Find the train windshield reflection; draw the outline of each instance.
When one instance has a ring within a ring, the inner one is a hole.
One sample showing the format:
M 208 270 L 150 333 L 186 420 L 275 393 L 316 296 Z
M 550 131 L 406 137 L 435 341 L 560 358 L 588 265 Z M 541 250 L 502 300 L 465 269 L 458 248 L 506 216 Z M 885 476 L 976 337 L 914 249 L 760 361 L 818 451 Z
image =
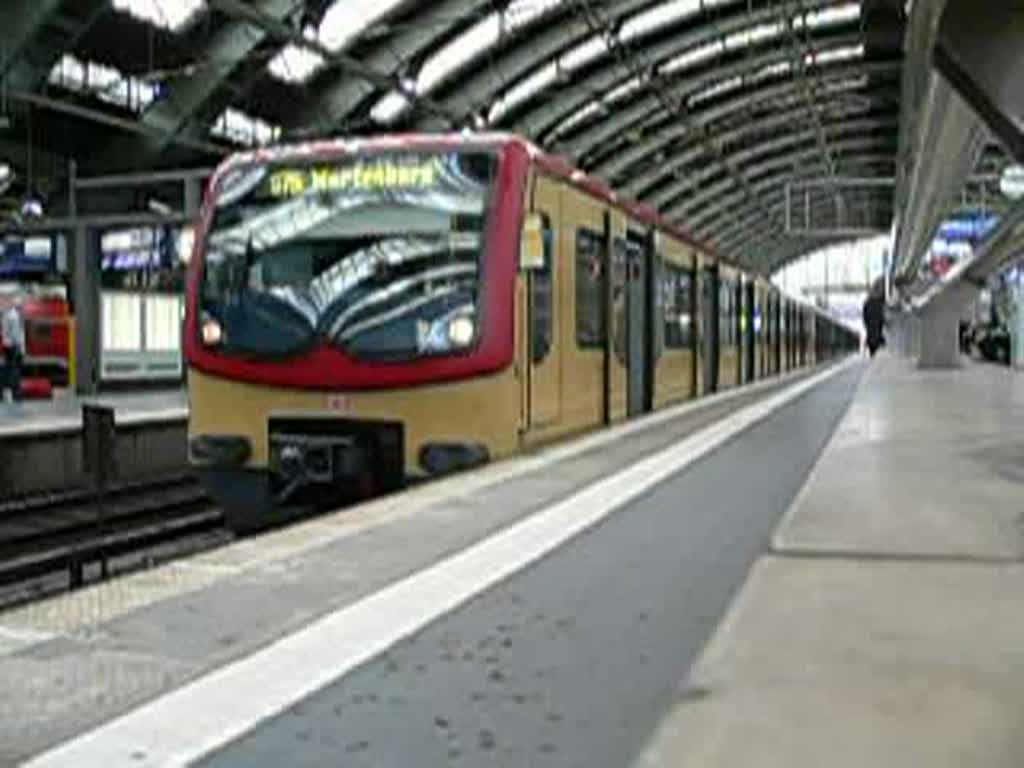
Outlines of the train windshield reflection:
M 497 161 L 491 153 L 392 153 L 317 165 L 270 167 L 236 182 L 243 190 L 222 186 L 213 224 L 206 238 L 200 324 L 203 343 L 231 352 L 268 356 L 297 354 L 323 338 L 359 357 L 402 359 L 455 352 L 472 346 L 477 336 L 481 259 L 488 199 Z

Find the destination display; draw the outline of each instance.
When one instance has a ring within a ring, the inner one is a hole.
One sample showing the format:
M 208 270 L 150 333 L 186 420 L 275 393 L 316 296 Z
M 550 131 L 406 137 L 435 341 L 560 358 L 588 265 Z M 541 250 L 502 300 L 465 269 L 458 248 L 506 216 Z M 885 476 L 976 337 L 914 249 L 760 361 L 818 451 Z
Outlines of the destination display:
M 384 157 L 376 159 L 357 159 L 338 164 L 279 169 L 272 172 L 266 181 L 265 192 L 275 198 L 288 198 L 301 196 L 309 192 L 381 191 L 388 190 L 424 190 L 436 187 L 440 184 L 443 173 L 442 157 L 436 156 L 427 158 L 413 157 Z

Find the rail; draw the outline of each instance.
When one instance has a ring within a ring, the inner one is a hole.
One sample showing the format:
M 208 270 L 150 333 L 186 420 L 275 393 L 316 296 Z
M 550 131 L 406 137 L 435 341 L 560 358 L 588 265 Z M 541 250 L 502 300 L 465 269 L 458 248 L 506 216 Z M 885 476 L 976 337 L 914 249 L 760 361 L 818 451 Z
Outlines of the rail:
M 7 588 L 47 576 L 67 573 L 67 588 L 83 586 L 87 567 L 99 567 L 100 577 L 108 576 L 110 563 L 117 558 L 197 537 L 209 544 L 225 541 L 230 537 L 223 527 L 223 517 L 193 477 L 182 473 L 144 481 L 111 486 L 101 495 L 96 491 L 78 490 L 10 500 L 0 503 L 0 587 Z

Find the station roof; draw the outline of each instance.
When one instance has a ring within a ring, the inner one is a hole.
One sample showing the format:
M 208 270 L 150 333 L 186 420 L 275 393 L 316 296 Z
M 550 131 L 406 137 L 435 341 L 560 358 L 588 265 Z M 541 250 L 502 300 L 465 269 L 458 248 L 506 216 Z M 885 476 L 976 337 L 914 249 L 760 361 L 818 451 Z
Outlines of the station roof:
M 495 129 L 517 131 L 656 208 L 724 253 L 765 273 L 822 244 L 857 232 L 888 231 L 892 222 L 905 10 L 901 0 L 5 0 L 0 9 L 3 91 L 0 151 L 11 170 L 8 194 L 23 193 L 26 186 L 59 201 L 69 157 L 87 174 L 214 163 L 232 149 L 284 140 L 402 130 Z

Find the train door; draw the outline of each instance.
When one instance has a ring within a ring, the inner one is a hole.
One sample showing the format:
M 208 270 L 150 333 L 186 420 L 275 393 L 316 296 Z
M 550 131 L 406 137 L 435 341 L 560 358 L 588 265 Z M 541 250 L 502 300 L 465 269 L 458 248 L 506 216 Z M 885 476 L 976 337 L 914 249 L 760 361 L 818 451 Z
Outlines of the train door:
M 631 230 L 628 234 L 626 243 L 627 285 L 627 303 L 628 415 L 632 417 L 646 412 L 650 406 L 650 384 L 651 380 L 650 361 L 651 337 L 650 326 L 651 264 L 651 251 L 647 238 Z
M 558 183 L 544 177 L 537 177 L 533 192 L 533 212 L 537 214 L 543 246 L 543 261 L 530 270 L 527 277 L 527 390 L 527 425 L 530 430 L 556 423 L 560 415 L 561 395 L 561 352 L 560 335 L 554 327 L 556 316 L 554 303 L 558 294 L 556 266 L 560 260 L 557 226 L 560 221 L 560 189 Z
M 700 274 L 701 332 L 699 342 L 704 388 L 703 393 L 715 393 L 718 389 L 719 351 L 719 289 L 717 267 L 708 264 L 701 269 Z

